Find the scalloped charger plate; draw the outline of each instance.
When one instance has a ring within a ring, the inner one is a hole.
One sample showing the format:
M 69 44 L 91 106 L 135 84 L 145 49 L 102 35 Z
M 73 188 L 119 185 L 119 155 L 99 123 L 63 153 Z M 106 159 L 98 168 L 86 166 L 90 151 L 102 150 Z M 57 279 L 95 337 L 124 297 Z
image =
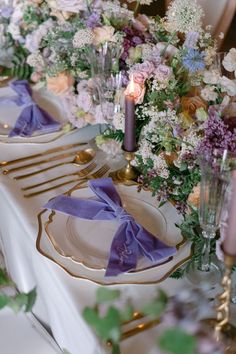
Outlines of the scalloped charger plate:
M 0 142 L 9 143 L 45 143 L 50 142 L 56 140 L 66 134 L 62 129 L 63 125 L 67 122 L 65 113 L 63 108 L 58 98 L 50 93 L 45 89 L 35 90 L 33 88 L 33 97 L 37 103 L 57 121 L 62 124 L 57 131 L 43 131 L 45 132 L 37 131 L 30 137 L 23 137 L 19 136 L 13 137 L 8 137 L 9 133 L 14 126 L 17 119 L 19 115 L 22 110 L 22 108 L 13 103 L 0 103 Z M 10 87 L 5 87 L 0 89 L 0 97 L 11 97 L 17 95 Z
M 144 257 L 140 258 L 136 270 L 121 274 L 115 277 L 105 277 L 105 269 L 108 259 L 110 245 L 115 232 L 118 226 L 117 222 L 105 221 L 89 221 L 68 216 L 62 213 L 44 210 L 38 215 L 39 225 L 39 231 L 37 241 L 37 248 L 39 252 L 57 264 L 74 277 L 79 278 L 87 279 L 99 284 L 105 285 L 116 284 L 147 284 L 160 282 L 166 278 L 181 265 L 187 261 L 191 256 L 191 244 L 184 242 L 178 228 L 174 224 L 181 222 L 181 217 L 172 205 L 167 203 L 160 208 L 156 208 L 156 200 L 152 197 L 150 192 L 144 191 L 138 193 L 136 187 L 130 187 L 119 185 L 117 188 L 122 200 L 124 207 L 145 227 L 157 237 L 168 244 L 177 246 L 177 251 L 174 256 L 164 260 L 158 264 L 154 264 Z M 72 195 L 81 198 L 92 198 L 93 196 L 89 188 L 77 189 Z

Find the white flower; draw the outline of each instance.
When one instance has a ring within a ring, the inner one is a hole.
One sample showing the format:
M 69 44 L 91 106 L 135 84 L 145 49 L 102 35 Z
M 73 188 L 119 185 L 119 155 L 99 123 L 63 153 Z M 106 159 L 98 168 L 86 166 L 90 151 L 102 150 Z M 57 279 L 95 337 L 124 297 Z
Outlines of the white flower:
M 81 11 L 85 11 L 87 8 L 87 2 L 84 0 L 56 0 L 56 7 L 58 10 L 70 12 L 74 13 L 78 13 Z
M 109 155 L 114 158 L 115 157 L 120 156 L 122 151 L 121 148 L 121 142 L 118 141 L 113 139 L 103 139 L 102 143 L 97 145 L 99 146 L 98 147 L 108 155 Z
M 91 45 L 93 41 L 93 34 L 91 30 L 87 29 L 79 29 L 75 34 L 73 40 L 73 46 L 76 48 L 81 48 L 85 46 L 86 45 Z
M 174 32 L 178 32 L 187 33 L 193 31 L 200 32 L 202 27 L 202 18 L 204 13 L 201 7 L 196 0 L 174 0 L 169 7 L 167 13 L 167 23 L 170 30 Z
M 221 76 L 219 83 L 225 93 L 226 91 L 228 95 L 231 96 L 235 96 L 236 94 L 236 82 L 227 78 L 228 77 L 223 76 L 222 78 Z
M 166 162 L 162 156 L 158 155 L 153 155 L 153 170 L 155 170 L 158 175 L 162 178 L 167 179 L 169 177 L 169 173 L 168 166 Z
M 216 100 L 218 96 L 217 92 L 215 92 L 215 87 L 213 86 L 208 86 L 208 85 L 203 89 L 201 91 L 201 96 L 204 100 L 209 101 L 214 101 Z
M 38 51 L 41 41 L 46 34 L 47 34 L 49 29 L 53 27 L 54 23 L 52 19 L 49 19 L 41 24 L 35 31 L 30 34 L 29 33 L 26 37 L 25 47 L 32 53 L 34 53 Z
M 207 84 L 217 85 L 219 82 L 220 78 L 220 74 L 218 70 L 209 70 L 211 71 L 205 70 L 207 71 L 204 71 L 203 77 L 203 81 Z
M 45 64 L 44 59 L 40 53 L 39 50 L 38 52 L 30 54 L 27 58 L 27 63 L 34 68 L 35 68 L 35 70 L 39 72 L 43 70 L 45 68 Z
M 24 40 L 23 37 L 22 37 L 19 25 L 12 23 L 10 23 L 8 27 L 8 31 L 11 35 L 13 39 L 20 42 L 21 44 Z
M 236 76 L 236 48 L 231 48 L 229 52 L 225 57 L 222 63 L 225 69 L 230 72 L 234 72 L 235 78 Z
M 118 130 L 122 130 L 124 133 L 125 123 L 125 117 L 124 113 L 120 112 L 119 112 L 115 114 L 113 118 L 113 122 L 112 122 L 115 129 Z

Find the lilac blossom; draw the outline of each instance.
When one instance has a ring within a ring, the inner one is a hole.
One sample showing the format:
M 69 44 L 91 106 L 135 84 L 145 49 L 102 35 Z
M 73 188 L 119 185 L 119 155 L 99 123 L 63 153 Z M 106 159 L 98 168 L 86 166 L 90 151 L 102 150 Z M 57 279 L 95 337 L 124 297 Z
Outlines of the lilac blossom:
M 92 29 L 101 25 L 100 18 L 100 14 L 97 12 L 93 12 L 88 18 L 86 21 L 86 26 Z
M 207 156 L 211 156 L 216 148 L 221 154 L 226 149 L 234 154 L 236 151 L 236 130 L 231 131 L 228 126 L 224 122 L 219 115 L 219 113 L 214 110 L 209 110 L 209 119 L 205 122 L 204 126 L 205 130 L 204 131 L 205 135 L 203 139 L 200 143 L 197 148 L 196 154 L 201 154 Z

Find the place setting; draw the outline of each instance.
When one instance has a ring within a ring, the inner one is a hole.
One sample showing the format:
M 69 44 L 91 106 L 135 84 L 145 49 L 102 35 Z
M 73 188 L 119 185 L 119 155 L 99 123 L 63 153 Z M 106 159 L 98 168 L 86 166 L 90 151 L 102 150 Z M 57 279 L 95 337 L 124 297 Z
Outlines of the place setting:
M 234 318 L 236 291 L 235 283 L 236 249 L 236 47 L 222 46 L 223 36 L 217 27 L 206 26 L 210 15 L 197 0 L 179 0 L 165 1 L 166 15 L 160 18 L 159 2 L 149 1 L 24 1 L 10 1 L 0 3 L 0 149 L 0 192 L 3 197 L 0 218 L 0 249 L 17 288 L 26 292 L 35 286 L 38 304 L 34 313 L 48 328 L 65 354 L 87 353 L 140 354 L 162 353 L 179 354 L 235 354 L 236 323 Z M 231 10 L 227 7 L 222 15 L 222 24 Z M 149 13 L 156 12 L 157 16 L 145 15 L 149 5 Z

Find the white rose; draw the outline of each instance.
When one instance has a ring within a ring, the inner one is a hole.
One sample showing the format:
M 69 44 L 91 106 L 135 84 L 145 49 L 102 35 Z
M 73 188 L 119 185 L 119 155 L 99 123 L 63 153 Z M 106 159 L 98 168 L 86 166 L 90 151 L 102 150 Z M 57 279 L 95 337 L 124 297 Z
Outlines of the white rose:
M 236 77 L 236 48 L 231 48 L 229 52 L 225 57 L 222 63 L 225 69 L 230 72 L 234 72 L 234 73 Z
M 224 76 L 220 78 L 220 82 L 219 83 L 225 93 L 226 91 L 228 95 L 231 96 L 235 96 L 236 94 L 236 82 L 227 78 L 227 77 Z
M 206 86 L 205 88 L 201 90 L 201 97 L 206 101 L 214 101 L 216 100 L 218 96 L 217 92 L 214 91 L 215 87 L 213 86 Z
M 208 84 L 211 84 L 215 85 L 219 83 L 220 75 L 218 70 L 216 70 L 206 71 L 208 70 L 204 71 L 203 81 Z

